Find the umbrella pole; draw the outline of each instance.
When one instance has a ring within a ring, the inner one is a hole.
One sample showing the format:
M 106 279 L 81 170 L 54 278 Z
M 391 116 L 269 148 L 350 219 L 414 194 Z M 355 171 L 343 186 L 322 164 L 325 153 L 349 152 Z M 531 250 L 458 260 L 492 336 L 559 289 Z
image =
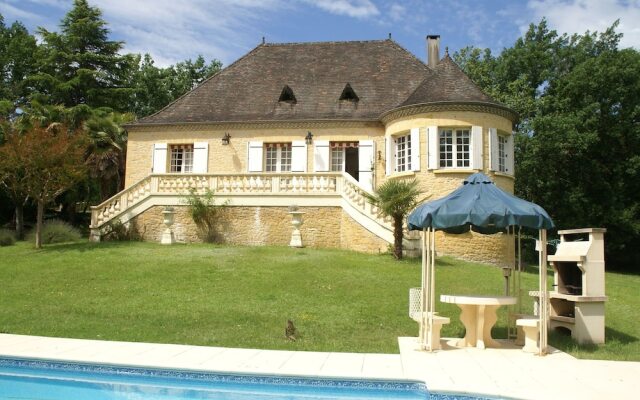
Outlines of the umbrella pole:
M 427 288 L 426 284 L 427 270 L 428 270 L 427 263 L 427 257 L 428 251 L 427 247 L 428 243 L 427 236 L 427 229 L 423 227 L 422 236 L 422 265 L 421 288 L 420 317 L 421 319 L 419 337 L 420 346 L 421 350 L 426 350 L 426 312 L 427 308 L 426 293 Z
M 430 266 L 430 291 L 430 297 L 429 306 L 430 308 L 428 313 L 429 323 L 428 325 L 429 329 L 429 336 L 430 350 L 433 350 L 433 343 L 431 343 L 433 336 L 433 321 L 435 313 L 435 231 L 432 227 L 430 230 L 430 241 L 431 259 L 429 264 Z
M 539 336 L 539 355 L 544 355 L 547 351 L 547 341 L 548 337 L 547 324 L 548 320 L 547 287 L 547 233 L 546 229 L 540 229 L 539 232 L 540 247 L 539 258 Z

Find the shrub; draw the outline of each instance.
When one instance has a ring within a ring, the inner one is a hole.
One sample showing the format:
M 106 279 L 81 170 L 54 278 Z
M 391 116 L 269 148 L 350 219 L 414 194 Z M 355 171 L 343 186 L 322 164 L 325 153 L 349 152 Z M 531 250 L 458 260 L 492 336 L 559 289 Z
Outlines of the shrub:
M 14 244 L 15 242 L 15 236 L 12 232 L 5 230 L 0 230 L 0 247 L 10 246 Z
M 216 242 L 218 238 L 216 227 L 222 216 L 222 212 L 228 203 L 216 204 L 214 197 L 214 192 L 207 188 L 204 194 L 200 195 L 196 193 L 195 189 L 190 189 L 186 201 L 191 217 L 200 231 L 200 235 L 203 240 L 208 243 Z
M 127 224 L 123 224 L 119 219 L 114 219 L 105 225 L 102 230 L 102 235 L 103 240 L 108 241 L 142 241 L 142 236 L 138 230 L 135 221 L 131 221 Z
M 42 229 L 42 244 L 50 244 L 68 242 L 80 240 L 82 236 L 79 230 L 68 223 L 64 221 L 54 219 L 44 222 Z M 31 241 L 35 241 L 35 230 L 32 230 L 27 238 Z

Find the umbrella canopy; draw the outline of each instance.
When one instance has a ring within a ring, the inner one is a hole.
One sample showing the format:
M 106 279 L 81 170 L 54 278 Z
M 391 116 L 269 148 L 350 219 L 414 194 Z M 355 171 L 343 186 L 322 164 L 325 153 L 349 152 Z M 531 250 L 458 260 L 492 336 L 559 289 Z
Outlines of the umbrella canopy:
M 425 228 L 432 228 L 436 230 L 443 230 L 450 233 L 463 233 L 471 229 L 479 233 L 490 234 L 503 231 L 510 226 L 518 226 L 536 229 L 551 229 L 555 226 L 548 214 L 542 207 L 514 196 L 497 187 L 490 178 L 481 173 L 476 173 L 469 176 L 461 187 L 444 197 L 418 206 L 408 217 L 408 226 L 410 230 L 421 230 Z

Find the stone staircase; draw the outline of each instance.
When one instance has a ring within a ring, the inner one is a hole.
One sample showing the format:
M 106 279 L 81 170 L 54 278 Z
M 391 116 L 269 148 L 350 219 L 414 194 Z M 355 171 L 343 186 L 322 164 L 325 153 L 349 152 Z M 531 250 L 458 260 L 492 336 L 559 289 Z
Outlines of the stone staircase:
M 98 242 L 105 226 L 111 221 L 118 219 L 124 224 L 152 206 L 172 206 L 184 204 L 184 197 L 193 190 L 198 194 L 204 194 L 207 189 L 212 190 L 220 201 L 228 201 L 231 206 L 287 206 L 294 204 L 301 207 L 308 206 L 340 206 L 349 216 L 363 227 L 388 243 L 393 244 L 393 235 L 392 222 L 390 218 L 382 216 L 379 209 L 368 202 L 366 196 L 369 192 L 348 174 L 342 173 L 265 174 L 156 174 L 150 175 L 112 197 L 99 205 L 91 207 L 91 239 Z M 420 251 L 419 234 L 405 231 L 405 248 L 408 256 L 414 256 Z

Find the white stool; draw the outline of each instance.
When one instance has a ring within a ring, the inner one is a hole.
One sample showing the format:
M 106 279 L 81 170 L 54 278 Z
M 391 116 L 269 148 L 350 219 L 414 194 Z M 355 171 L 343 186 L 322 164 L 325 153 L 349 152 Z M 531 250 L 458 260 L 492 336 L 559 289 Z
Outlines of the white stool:
M 432 350 L 441 350 L 440 338 L 441 340 L 440 332 L 443 324 L 450 324 L 450 318 L 437 315 L 434 315 L 432 320 L 433 322 L 432 333 L 429 341 L 432 345 Z M 411 318 L 420 323 L 419 314 L 421 313 L 414 313 Z
M 523 318 L 516 320 L 516 326 L 521 327 L 524 335 L 524 344 L 523 351 L 533 353 L 537 353 L 539 350 L 539 319 L 535 318 Z

